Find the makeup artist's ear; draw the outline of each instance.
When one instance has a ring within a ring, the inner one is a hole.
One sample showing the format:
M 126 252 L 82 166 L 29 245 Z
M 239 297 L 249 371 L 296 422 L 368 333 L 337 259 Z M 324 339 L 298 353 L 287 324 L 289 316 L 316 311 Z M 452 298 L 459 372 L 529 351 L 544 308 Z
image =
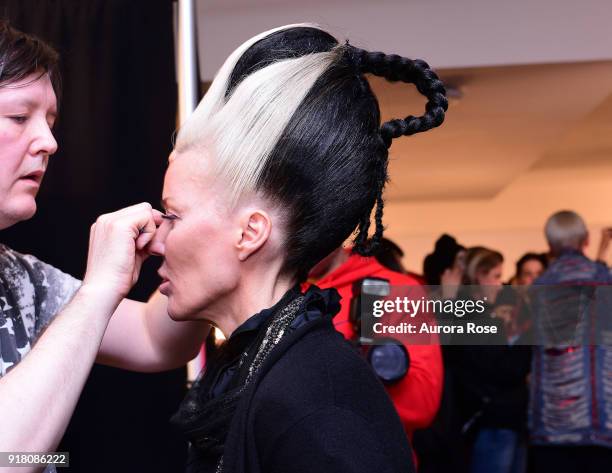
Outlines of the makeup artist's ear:
M 241 232 L 239 240 L 236 246 L 240 261 L 244 261 L 261 248 L 270 237 L 272 228 L 272 222 L 270 217 L 265 211 L 257 209 L 246 209 L 240 218 Z

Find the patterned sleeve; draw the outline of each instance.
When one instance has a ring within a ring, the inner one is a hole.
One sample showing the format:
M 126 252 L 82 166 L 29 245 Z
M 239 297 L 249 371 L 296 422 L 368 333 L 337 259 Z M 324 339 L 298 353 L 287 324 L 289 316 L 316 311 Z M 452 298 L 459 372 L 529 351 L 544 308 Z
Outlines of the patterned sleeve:
M 21 263 L 28 274 L 34 289 L 36 318 L 35 316 L 34 339 L 39 333 L 63 308 L 72 298 L 74 294 L 81 285 L 81 281 L 62 271 L 50 265 L 45 263 L 30 255 L 23 255 L 16 252 L 13 252 L 17 260 Z
M 0 378 L 13 368 L 30 351 L 31 347 L 44 328 L 72 297 L 80 285 L 80 281 L 31 256 L 21 254 L 5 246 L 0 244 Z

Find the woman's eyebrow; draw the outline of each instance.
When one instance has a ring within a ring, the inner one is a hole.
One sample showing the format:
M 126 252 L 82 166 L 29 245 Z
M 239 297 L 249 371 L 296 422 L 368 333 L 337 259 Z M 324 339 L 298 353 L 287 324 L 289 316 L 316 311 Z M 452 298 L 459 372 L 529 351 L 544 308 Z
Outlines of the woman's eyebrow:
M 174 208 L 172 201 L 172 198 L 168 197 L 164 197 L 166 198 L 162 198 L 160 202 L 161 207 L 163 210 L 167 210 L 169 208 Z

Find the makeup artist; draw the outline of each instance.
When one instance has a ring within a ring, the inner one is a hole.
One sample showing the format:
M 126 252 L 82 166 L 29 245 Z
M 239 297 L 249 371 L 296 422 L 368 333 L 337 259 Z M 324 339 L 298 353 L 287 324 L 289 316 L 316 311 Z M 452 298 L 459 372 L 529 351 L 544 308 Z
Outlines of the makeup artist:
M 160 371 L 182 366 L 196 354 L 208 330 L 205 322 L 174 322 L 167 315 L 167 298 L 156 291 L 146 304 L 123 299 L 137 278 L 141 264 L 146 255 L 142 250 L 152 237 L 162 217 L 148 204 L 139 204 L 99 218 L 91 229 L 90 250 L 86 274 L 82 282 L 31 256 L 20 254 L 0 244 L 0 451 L 53 451 L 61 439 L 94 361 L 136 371 Z M 4 229 L 33 216 L 36 210 L 35 199 L 50 159 L 58 147 L 52 132 L 57 113 L 58 81 L 58 53 L 40 40 L 16 30 L 0 19 L 0 229 Z M 17 468 L 22 473 L 35 469 Z

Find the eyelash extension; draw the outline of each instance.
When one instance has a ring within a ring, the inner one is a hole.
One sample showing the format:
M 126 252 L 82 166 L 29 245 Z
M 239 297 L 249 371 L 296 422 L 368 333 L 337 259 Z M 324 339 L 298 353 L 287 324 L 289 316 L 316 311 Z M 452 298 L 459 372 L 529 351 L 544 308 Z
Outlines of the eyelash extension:
M 22 124 L 26 122 L 28 118 L 27 116 L 10 116 L 9 118 L 16 122 L 20 124 Z
M 165 214 L 162 214 L 162 218 L 168 220 L 175 220 L 179 218 L 176 215 L 167 213 L 163 213 Z

